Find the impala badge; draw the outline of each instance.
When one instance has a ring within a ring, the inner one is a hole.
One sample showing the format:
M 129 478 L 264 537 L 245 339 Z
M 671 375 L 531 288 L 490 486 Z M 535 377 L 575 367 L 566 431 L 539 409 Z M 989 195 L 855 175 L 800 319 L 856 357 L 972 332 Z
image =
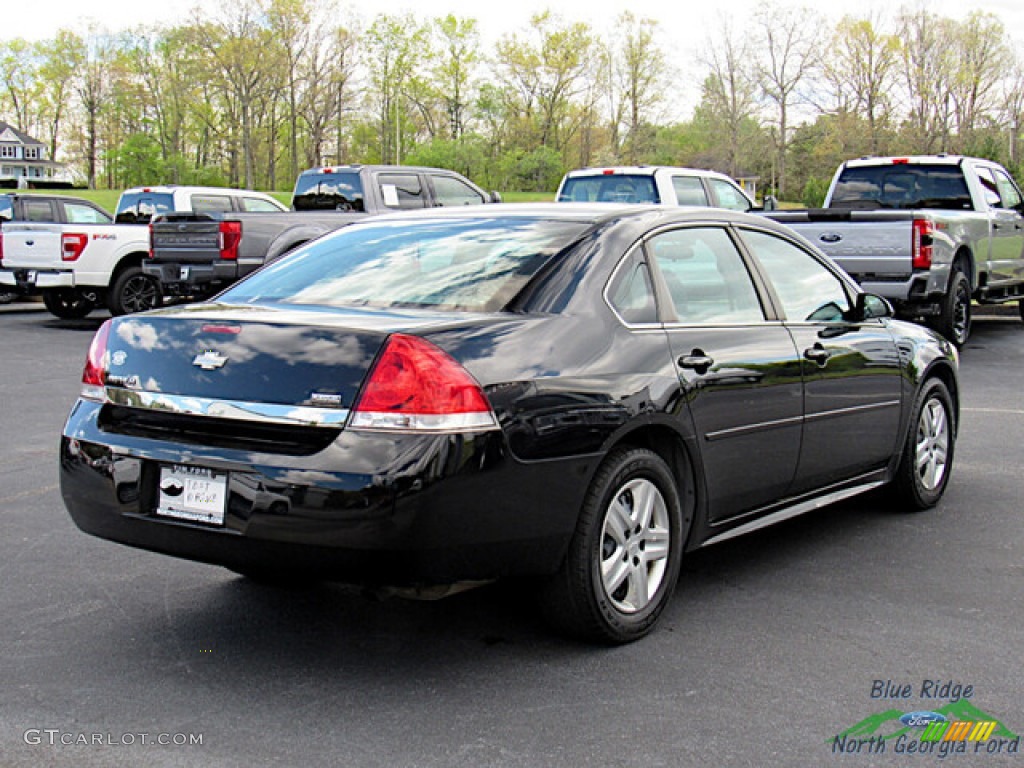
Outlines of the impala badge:
M 206 350 L 195 357 L 192 364 L 206 371 L 210 371 L 221 368 L 228 362 L 228 358 L 214 350 Z

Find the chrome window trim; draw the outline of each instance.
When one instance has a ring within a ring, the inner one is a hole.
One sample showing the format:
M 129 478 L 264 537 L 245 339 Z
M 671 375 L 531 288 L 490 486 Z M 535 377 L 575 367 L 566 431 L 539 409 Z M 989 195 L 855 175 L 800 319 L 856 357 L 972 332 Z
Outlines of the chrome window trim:
M 185 396 L 112 387 L 105 387 L 106 402 L 122 407 L 183 415 L 225 419 L 238 421 L 338 429 L 344 427 L 349 417 L 350 409 L 288 405 Z

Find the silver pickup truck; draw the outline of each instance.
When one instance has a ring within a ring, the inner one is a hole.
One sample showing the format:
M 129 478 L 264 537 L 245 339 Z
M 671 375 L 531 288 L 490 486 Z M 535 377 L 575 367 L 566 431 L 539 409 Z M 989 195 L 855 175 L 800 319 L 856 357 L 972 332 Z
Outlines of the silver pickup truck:
M 764 214 L 793 228 L 832 257 L 869 292 L 888 298 L 903 317 L 926 321 L 953 342 L 962 346 L 970 334 L 972 299 L 982 304 L 1017 301 L 1024 319 L 1024 200 L 1012 177 L 1002 166 L 987 160 L 956 156 L 865 157 L 842 164 L 835 175 L 822 209 L 772 212 Z

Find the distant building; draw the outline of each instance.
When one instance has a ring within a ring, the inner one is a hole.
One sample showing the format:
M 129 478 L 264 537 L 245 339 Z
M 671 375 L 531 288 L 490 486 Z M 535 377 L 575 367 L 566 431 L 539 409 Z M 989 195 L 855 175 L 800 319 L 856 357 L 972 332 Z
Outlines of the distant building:
M 56 188 L 73 186 L 66 165 L 50 160 L 48 147 L 43 143 L 18 130 L 5 122 L 0 121 L 0 187 L 13 188 Z

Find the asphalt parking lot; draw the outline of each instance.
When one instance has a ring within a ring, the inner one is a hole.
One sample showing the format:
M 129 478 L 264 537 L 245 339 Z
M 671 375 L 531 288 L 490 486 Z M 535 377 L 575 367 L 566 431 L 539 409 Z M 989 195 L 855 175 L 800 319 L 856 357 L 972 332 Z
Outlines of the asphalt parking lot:
M 903 515 L 879 496 L 862 497 L 706 550 L 685 559 L 680 586 L 657 631 L 637 644 L 611 649 L 585 646 L 553 636 L 537 617 L 528 592 L 500 584 L 436 602 L 372 599 L 335 584 L 289 589 L 258 586 L 221 569 L 133 550 L 80 534 L 64 510 L 56 480 L 56 447 L 63 419 L 75 397 L 86 348 L 102 317 L 62 322 L 32 306 L 0 311 L 0 576 L 0 766 L 531 766 L 726 766 L 1017 765 L 1024 726 L 1024 521 L 1020 478 L 1024 457 L 1024 328 L 1016 314 L 980 317 L 962 357 L 962 421 L 951 485 L 936 510 Z M 938 711 L 956 719 L 999 723 L 991 738 L 940 749 L 912 728 L 901 744 L 896 717 L 914 711 Z

